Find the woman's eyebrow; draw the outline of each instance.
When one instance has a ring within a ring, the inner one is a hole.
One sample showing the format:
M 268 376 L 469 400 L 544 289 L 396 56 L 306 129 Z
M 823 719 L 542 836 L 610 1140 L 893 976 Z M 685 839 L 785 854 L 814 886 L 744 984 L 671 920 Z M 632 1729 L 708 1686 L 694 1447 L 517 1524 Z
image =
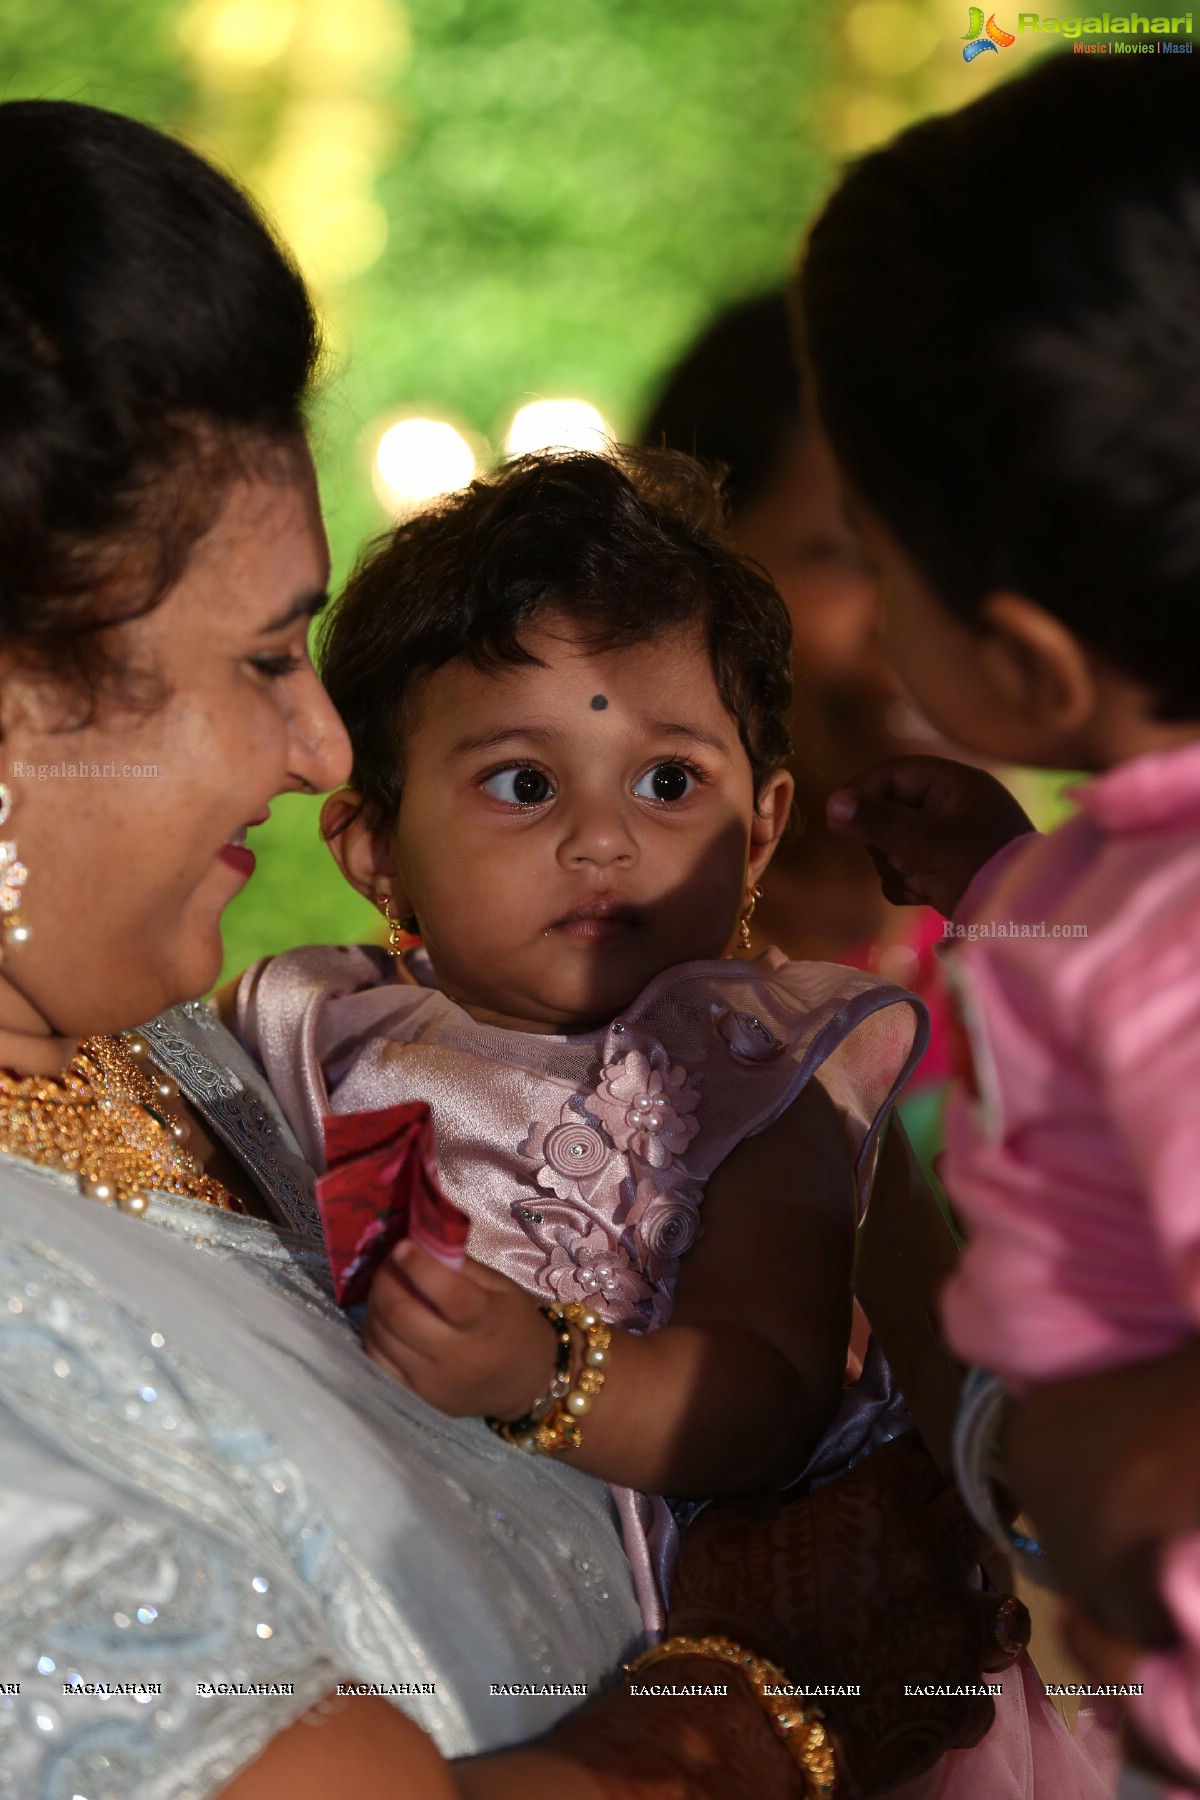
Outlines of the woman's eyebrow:
M 283 613 L 260 628 L 263 635 L 268 635 L 280 631 L 304 617 L 312 618 L 319 614 L 328 603 L 330 597 L 327 590 L 323 589 L 302 595 L 292 602 Z

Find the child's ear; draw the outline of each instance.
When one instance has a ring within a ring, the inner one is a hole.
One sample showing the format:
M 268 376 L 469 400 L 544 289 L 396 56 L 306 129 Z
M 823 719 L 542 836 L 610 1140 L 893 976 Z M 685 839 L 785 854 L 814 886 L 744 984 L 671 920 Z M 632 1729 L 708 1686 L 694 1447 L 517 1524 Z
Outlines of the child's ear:
M 320 822 L 321 832 L 344 877 L 362 896 L 376 906 L 383 897 L 390 899 L 393 918 L 400 919 L 408 912 L 408 906 L 398 878 L 387 834 L 368 823 L 362 807 L 362 796 L 353 788 L 342 788 L 330 795 L 322 806 Z
M 1013 761 L 1035 763 L 1045 759 L 1038 751 L 1038 740 L 1042 733 L 1053 740 L 1076 735 L 1088 725 L 1095 712 L 1099 697 L 1090 653 L 1065 623 L 1023 595 L 998 591 L 984 601 L 981 613 L 986 630 L 983 642 L 983 658 L 995 695 L 1007 709 L 1019 735 L 1023 729 L 1029 736 L 1028 752 L 1015 744 Z
M 752 824 L 748 872 L 749 883 L 754 886 L 768 865 L 788 822 L 796 785 L 790 772 L 781 768 L 769 776 L 758 793 Z

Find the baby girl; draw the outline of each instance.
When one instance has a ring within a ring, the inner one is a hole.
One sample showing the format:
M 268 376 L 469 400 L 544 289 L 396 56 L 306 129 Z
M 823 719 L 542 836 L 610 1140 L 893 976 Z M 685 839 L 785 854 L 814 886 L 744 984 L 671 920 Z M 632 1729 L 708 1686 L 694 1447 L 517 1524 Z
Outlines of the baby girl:
M 725 543 L 714 485 L 686 458 L 650 453 L 537 457 L 512 464 L 399 527 L 366 558 L 340 601 L 326 645 L 324 676 L 353 736 L 356 784 L 327 801 L 323 828 L 346 878 L 388 917 L 392 947 L 292 951 L 249 970 L 238 987 L 238 1022 L 315 1163 L 322 1158 L 322 1118 L 423 1098 L 431 1105 L 445 1190 L 470 1216 L 469 1260 L 457 1271 L 410 1241 L 397 1249 L 372 1289 L 365 1338 L 371 1356 L 442 1411 L 482 1415 L 523 1448 L 562 1455 L 614 1485 L 647 1625 L 657 1626 L 674 1528 L 661 1498 L 773 1489 L 804 1471 L 838 1406 L 846 1363 L 855 1229 L 879 1121 L 923 1047 L 924 1020 L 906 993 L 847 968 L 730 958 L 788 816 L 788 614 L 770 583 Z

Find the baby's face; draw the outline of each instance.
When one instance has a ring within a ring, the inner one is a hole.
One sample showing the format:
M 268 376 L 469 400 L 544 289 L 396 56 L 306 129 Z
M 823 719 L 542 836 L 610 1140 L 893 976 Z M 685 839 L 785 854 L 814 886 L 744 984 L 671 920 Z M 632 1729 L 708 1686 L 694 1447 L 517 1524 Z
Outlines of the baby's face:
M 724 954 L 752 884 L 765 866 L 786 816 L 791 788 L 785 773 L 771 779 L 756 811 L 751 768 L 734 720 L 718 694 L 701 633 L 673 632 L 654 642 L 600 653 L 581 647 L 566 624 L 550 619 L 523 640 L 540 663 L 483 673 L 459 661 L 439 669 L 423 686 L 406 739 L 404 795 L 390 844 L 402 897 L 413 912 L 444 990 L 480 1020 L 532 1031 L 580 1030 L 613 1019 L 656 974 L 675 964 Z

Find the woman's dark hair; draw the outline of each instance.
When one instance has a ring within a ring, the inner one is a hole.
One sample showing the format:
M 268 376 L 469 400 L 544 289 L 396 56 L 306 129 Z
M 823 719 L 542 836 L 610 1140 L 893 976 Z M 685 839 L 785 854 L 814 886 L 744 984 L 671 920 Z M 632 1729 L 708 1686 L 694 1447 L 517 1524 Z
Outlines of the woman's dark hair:
M 116 670 L 104 628 L 152 609 L 183 568 L 190 549 L 214 518 L 229 480 L 268 444 L 296 440 L 320 342 L 303 280 L 247 199 L 226 178 L 181 144 L 127 118 L 73 103 L 32 100 L 0 104 L 0 543 L 0 647 L 52 672 L 89 700 Z
M 786 294 L 781 290 L 740 302 L 719 314 L 670 372 L 638 436 L 641 443 L 680 450 L 724 472 L 723 488 L 730 510 L 736 514 L 766 490 L 803 426 L 800 379 Z
M 755 790 L 787 757 L 791 627 L 785 605 L 763 573 L 738 555 L 724 534 L 719 489 L 693 460 L 669 451 L 623 450 L 611 456 L 586 453 L 533 455 L 516 460 L 399 525 L 368 552 L 334 608 L 323 638 L 322 676 L 346 723 L 354 751 L 353 783 L 363 795 L 365 815 L 374 826 L 390 823 L 398 810 L 402 789 L 404 732 L 421 678 L 459 658 L 484 671 L 536 662 L 521 638 L 545 614 L 562 615 L 592 648 L 604 650 L 645 642 L 665 632 L 697 624 L 707 637 L 717 691 L 735 719 L 754 774 Z
M 1160 720 L 1200 718 L 1200 96 L 1189 55 L 1106 58 L 1057 55 L 952 115 L 923 121 L 853 167 L 812 228 L 799 281 L 800 314 L 819 413 L 844 470 L 955 614 L 972 622 L 985 595 L 1002 587 L 1020 591 L 1055 615 L 1097 653 L 1153 690 Z

